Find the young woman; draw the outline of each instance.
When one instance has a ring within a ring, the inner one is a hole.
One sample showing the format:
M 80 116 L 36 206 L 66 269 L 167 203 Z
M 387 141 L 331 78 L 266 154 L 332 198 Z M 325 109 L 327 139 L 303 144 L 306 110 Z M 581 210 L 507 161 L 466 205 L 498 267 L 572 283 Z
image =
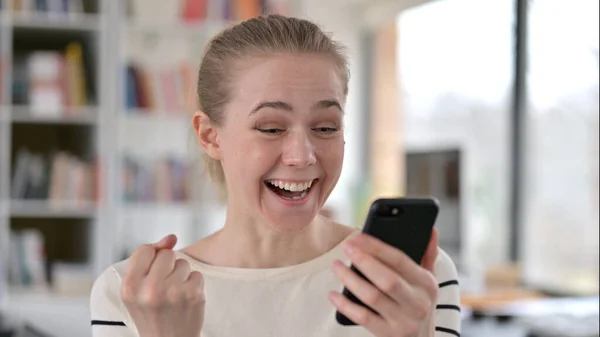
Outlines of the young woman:
M 271 15 L 248 20 L 224 31 L 211 41 L 201 62 L 198 80 L 199 110 L 192 119 L 198 142 L 205 152 L 211 175 L 227 192 L 228 210 L 223 229 L 179 251 L 172 250 L 177 238 L 168 235 L 158 243 L 140 246 L 129 259 L 112 265 L 96 280 L 91 296 L 92 331 L 95 337 L 141 336 L 146 337 L 238 337 L 242 336 L 407 337 L 458 336 L 460 331 L 459 295 L 454 264 L 437 246 L 437 231 L 433 235 L 423 263 L 419 266 L 397 249 L 318 214 L 339 179 L 344 155 L 343 119 L 348 85 L 347 63 L 340 46 L 309 21 Z M 352 303 L 339 293 L 346 285 L 355 295 L 373 308 L 378 314 Z M 334 318 L 337 309 L 359 325 L 351 327 L 339 325 Z M 347 267 L 352 262 L 374 283 L 365 282 Z

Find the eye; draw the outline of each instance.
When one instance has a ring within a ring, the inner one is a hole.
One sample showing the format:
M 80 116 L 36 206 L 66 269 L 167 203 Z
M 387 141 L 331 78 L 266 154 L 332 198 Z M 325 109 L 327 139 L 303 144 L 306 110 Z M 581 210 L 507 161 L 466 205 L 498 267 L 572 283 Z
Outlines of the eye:
M 334 133 L 338 131 L 338 128 L 332 127 L 319 127 L 317 128 L 313 128 L 314 131 L 324 134 L 330 134 Z
M 258 131 L 265 134 L 272 135 L 277 135 L 283 132 L 284 131 L 283 129 L 273 128 L 257 128 Z

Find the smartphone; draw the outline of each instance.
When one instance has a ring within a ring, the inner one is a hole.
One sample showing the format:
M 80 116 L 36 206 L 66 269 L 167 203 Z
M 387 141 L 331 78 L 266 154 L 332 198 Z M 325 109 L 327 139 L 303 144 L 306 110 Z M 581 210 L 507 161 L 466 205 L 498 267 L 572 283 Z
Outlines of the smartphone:
M 414 261 L 419 264 L 421 263 L 427 248 L 439 211 L 439 201 L 434 198 L 385 198 L 375 200 L 370 207 L 362 232 L 371 235 L 392 246 L 402 251 Z M 339 324 L 348 326 L 356 324 L 340 312 L 336 310 L 336 319 Z M 353 302 L 364 306 L 377 314 L 377 312 L 363 303 L 344 287 L 343 294 Z M 352 270 L 371 283 L 355 266 L 351 265 Z

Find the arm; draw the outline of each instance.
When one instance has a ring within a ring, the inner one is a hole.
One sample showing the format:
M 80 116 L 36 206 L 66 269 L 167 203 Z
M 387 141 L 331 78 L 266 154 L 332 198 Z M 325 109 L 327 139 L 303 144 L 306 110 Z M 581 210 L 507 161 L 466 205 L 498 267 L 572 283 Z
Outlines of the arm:
M 93 285 L 90 298 L 91 320 L 92 337 L 137 337 L 138 335 L 124 307 L 120 298 L 120 287 L 121 281 L 117 272 L 114 267 L 110 267 L 100 275 Z
M 431 328 L 422 334 L 418 337 L 447 337 L 460 336 L 461 330 L 460 297 L 460 289 L 458 283 L 458 274 L 455 265 L 449 256 L 440 249 L 435 267 L 435 275 L 439 285 L 436 309 L 429 318 L 430 322 L 427 326 Z

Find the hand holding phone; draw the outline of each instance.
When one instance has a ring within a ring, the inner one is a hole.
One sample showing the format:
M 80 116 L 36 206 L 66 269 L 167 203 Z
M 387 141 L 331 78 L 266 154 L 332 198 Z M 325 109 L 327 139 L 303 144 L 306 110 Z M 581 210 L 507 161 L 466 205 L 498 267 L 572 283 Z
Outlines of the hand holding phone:
M 438 202 L 434 199 L 416 199 L 399 198 L 376 200 L 371 206 L 362 233 L 345 244 L 345 252 L 353 263 L 350 268 L 338 261 L 334 265 L 334 272 L 344 286 L 343 295 L 336 292 L 330 293 L 330 299 L 337 309 L 336 320 L 343 325 L 362 325 L 376 336 L 388 336 L 393 332 L 406 332 L 407 335 L 418 334 L 427 318 L 434 308 L 437 295 L 438 285 L 433 273 L 433 269 L 437 255 L 437 232 L 434 227 L 438 212 Z

